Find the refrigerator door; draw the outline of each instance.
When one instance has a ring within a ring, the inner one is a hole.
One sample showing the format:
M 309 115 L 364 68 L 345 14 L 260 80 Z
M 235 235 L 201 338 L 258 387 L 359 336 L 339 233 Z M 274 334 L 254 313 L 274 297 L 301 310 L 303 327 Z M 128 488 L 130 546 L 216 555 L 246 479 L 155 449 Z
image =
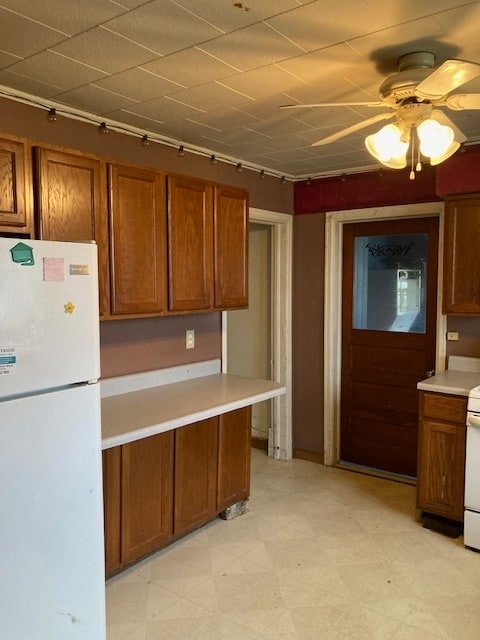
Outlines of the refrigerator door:
M 95 244 L 52 242 L 0 238 L 0 399 L 58 387 L 84 381 L 98 379 L 100 374 L 99 355 L 99 330 L 97 268 L 97 248 Z
M 56 640 L 105 640 L 105 601 L 99 384 L 92 384 L 0 403 L 0 547 L 2 551 L 0 555 L 0 638 L 11 640 L 41 639 Z

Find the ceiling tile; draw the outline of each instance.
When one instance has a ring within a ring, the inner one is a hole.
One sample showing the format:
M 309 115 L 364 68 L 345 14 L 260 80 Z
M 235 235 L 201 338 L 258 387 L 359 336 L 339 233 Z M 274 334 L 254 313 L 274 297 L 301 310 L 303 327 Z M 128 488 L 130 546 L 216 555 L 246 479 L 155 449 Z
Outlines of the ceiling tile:
M 114 110 L 125 108 L 135 103 L 127 98 L 101 89 L 92 85 L 88 85 L 77 89 L 59 94 L 57 98 L 70 106 L 101 115 Z
M 105 76 L 103 72 L 81 63 L 48 50 L 30 57 L 10 67 L 9 71 L 47 84 L 51 84 L 64 90 L 66 90 L 78 87 Z
M 8 95 L 8 88 L 14 89 L 18 91 L 43 98 L 50 98 L 58 93 L 61 89 L 57 87 L 37 81 L 36 79 L 26 78 L 12 73 L 7 70 L 0 71 L 0 84 L 6 86 Z
M 371 57 L 372 65 L 376 65 L 378 69 L 392 73 L 396 71 L 398 56 L 414 51 L 425 50 L 434 52 L 442 47 L 441 40 L 446 31 L 432 18 L 426 18 L 412 22 L 393 26 L 350 41 L 350 45 L 363 56 Z
M 179 84 L 185 87 L 191 87 L 228 76 L 236 73 L 236 69 L 229 65 L 196 48 L 190 48 L 183 51 L 163 57 L 142 65 L 142 68 Z
M 64 40 L 65 36 L 58 31 L 30 20 L 5 9 L 0 8 L 0 38 L 1 48 L 3 52 L 23 57 L 33 54 Z
M 225 32 L 232 31 L 261 21 L 270 16 L 279 14 L 299 6 L 297 0 L 263 0 L 254 2 L 242 3 L 227 2 L 221 3 L 210 0 L 176 0 L 176 2 L 196 15 L 201 17 Z
M 298 54 L 302 49 L 263 23 L 255 25 L 233 32 L 200 46 L 201 49 L 240 70 L 245 71 L 264 66 L 271 63 L 287 59 Z
M 111 31 L 122 35 L 130 40 L 162 55 L 182 50 L 199 42 L 206 41 L 222 34 L 220 30 L 189 12 L 169 0 L 154 0 L 145 5 L 131 11 L 123 16 L 109 21 L 105 26 Z M 161 28 L 167 24 L 174 25 L 174 28 Z
M 72 0 L 48 0 L 48 2 L 32 2 L 32 0 L 1 0 L 1 5 L 30 19 L 58 30 L 65 34 L 73 35 L 119 15 L 126 11 L 118 4 L 109 0 L 82 0 L 82 2 L 72 2 Z
M 199 110 L 189 106 L 180 103 L 168 98 L 157 98 L 129 108 L 129 112 L 142 116 L 150 117 L 158 121 L 167 122 L 187 117 L 195 117 Z
M 94 82 L 95 86 L 126 96 L 136 101 L 146 101 L 179 90 L 179 85 L 158 76 L 140 68 L 135 68 L 109 76 Z
M 390 26 L 393 24 L 398 24 L 410 22 L 421 18 L 430 16 L 438 12 L 446 10 L 459 5 L 458 0 L 435 0 L 435 2 L 418 2 L 418 0 L 403 0 L 400 2 L 397 0 L 362 0 L 363 3 L 376 18 L 381 21 L 383 26 Z M 470 10 L 464 4 L 461 11 Z
M 18 56 L 4 52 L 0 51 L 0 69 L 2 69 L 11 65 L 14 64 L 22 59 L 20 56 Z
M 325 2 L 321 0 L 316 1 L 295 9 L 286 14 L 267 19 L 267 23 L 306 51 L 314 51 L 329 45 L 335 44 L 375 31 L 383 26 L 375 17 L 359 0 L 345 0 L 341 2 Z
M 291 88 L 295 88 L 300 83 L 304 83 L 279 67 L 272 65 L 264 67 L 243 73 L 230 76 L 221 80 L 221 84 L 256 99 L 267 97 L 277 92 L 278 87 L 281 86 L 283 91 L 287 91 Z
M 179 102 L 194 107 L 199 110 L 206 111 L 229 106 L 239 105 L 249 101 L 248 97 L 242 94 L 232 90 L 215 82 L 211 82 L 200 86 L 173 92 L 170 97 Z
M 116 73 L 150 61 L 155 57 L 154 53 L 130 41 L 103 28 L 99 27 L 73 37 L 57 46 L 51 47 L 56 52 L 108 73 Z
M 104 113 L 103 115 L 110 120 L 117 121 L 148 132 L 154 132 L 160 134 L 164 123 L 155 119 L 131 113 L 128 109 L 122 109 L 120 110 L 114 110 Z

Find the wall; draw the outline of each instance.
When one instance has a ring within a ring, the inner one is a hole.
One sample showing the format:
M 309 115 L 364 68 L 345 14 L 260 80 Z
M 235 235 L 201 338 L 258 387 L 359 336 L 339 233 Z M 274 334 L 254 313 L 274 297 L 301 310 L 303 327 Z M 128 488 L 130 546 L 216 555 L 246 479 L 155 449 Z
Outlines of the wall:
M 323 269 L 325 246 L 324 213 L 330 211 L 414 203 L 440 201 L 447 195 L 480 192 L 480 146 L 469 146 L 436 168 L 426 167 L 416 175 L 415 181 L 409 181 L 409 171 L 388 170 L 301 182 L 295 184 L 294 259 L 293 377 L 293 437 L 295 449 L 307 451 L 320 458 L 323 452 L 323 301 L 324 273 Z M 448 331 L 459 331 L 459 341 L 447 341 L 447 355 L 465 355 L 480 357 L 480 318 L 448 316 L 447 321 Z
M 267 175 L 261 180 L 258 172 L 244 169 L 242 173 L 237 173 L 233 165 L 220 162 L 211 164 L 209 158 L 186 152 L 182 158 L 178 156 L 177 149 L 152 142 L 148 147 L 142 147 L 139 137 L 111 131 L 108 135 L 99 135 L 96 125 L 59 116 L 56 122 L 50 123 L 46 120 L 47 110 L 0 97 L 0 133 L 13 135 L 28 139 L 38 145 L 55 145 L 63 149 L 75 150 L 109 159 L 113 161 L 132 163 L 155 168 L 163 171 L 202 178 L 208 180 L 242 187 L 249 190 L 251 207 L 288 213 L 293 213 L 293 186 L 291 182 L 282 183 L 279 178 Z M 218 313 L 191 316 L 163 317 L 134 320 L 109 321 L 101 324 L 101 354 L 102 376 L 106 377 L 217 358 L 221 358 L 221 317 Z M 192 350 L 185 350 L 185 331 L 188 327 L 196 330 L 196 347 Z
M 324 213 L 294 217 L 293 248 L 293 300 L 292 339 L 293 345 L 292 362 L 293 366 L 292 383 L 292 395 L 293 447 L 295 457 L 309 457 L 318 461 L 323 461 L 323 366 L 324 264 L 325 223 Z M 316 455 L 307 456 L 306 451 Z
M 102 322 L 100 326 L 101 352 L 101 376 L 105 378 L 161 368 L 221 358 L 221 313 L 209 313 L 176 317 L 147 318 L 127 320 Z M 195 347 L 192 351 L 185 348 L 185 333 L 186 329 L 195 329 Z

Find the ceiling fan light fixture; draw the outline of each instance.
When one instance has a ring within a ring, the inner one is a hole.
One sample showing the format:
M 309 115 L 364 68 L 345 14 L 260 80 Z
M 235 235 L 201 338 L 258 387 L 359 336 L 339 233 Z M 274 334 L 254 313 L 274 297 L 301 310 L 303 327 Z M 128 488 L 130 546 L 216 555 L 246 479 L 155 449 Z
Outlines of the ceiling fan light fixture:
M 387 124 L 375 134 L 370 135 L 366 137 L 365 142 L 366 147 L 370 154 L 386 166 L 393 168 L 402 168 L 406 166 L 406 155 L 410 141 L 403 138 L 407 137 L 400 127 L 394 124 Z
M 420 150 L 423 155 L 432 158 L 439 158 L 451 150 L 454 145 L 454 131 L 447 125 L 442 125 L 432 118 L 428 118 L 420 123 L 417 127 L 417 131 L 420 142 Z M 454 153 L 458 147 L 457 147 L 450 153 Z M 441 162 L 441 160 L 436 163 Z
M 455 153 L 460 147 L 460 143 L 454 140 L 444 153 L 436 156 L 432 156 L 430 159 L 430 164 L 433 166 L 437 165 L 443 162 Z

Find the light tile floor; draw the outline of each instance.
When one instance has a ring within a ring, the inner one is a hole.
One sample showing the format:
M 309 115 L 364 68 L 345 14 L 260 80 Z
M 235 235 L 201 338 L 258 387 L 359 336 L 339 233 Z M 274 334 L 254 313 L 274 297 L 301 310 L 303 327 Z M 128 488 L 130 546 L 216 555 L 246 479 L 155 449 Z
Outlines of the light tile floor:
M 262 452 L 253 449 L 251 498 L 248 513 L 230 521 L 216 520 L 108 581 L 107 586 L 107 616 L 108 640 L 254 640 L 273 639 L 306 640 L 480 640 L 480 555 L 463 547 L 463 538 L 452 539 L 423 528 L 416 519 L 414 487 L 299 460 L 288 462 L 272 461 Z

